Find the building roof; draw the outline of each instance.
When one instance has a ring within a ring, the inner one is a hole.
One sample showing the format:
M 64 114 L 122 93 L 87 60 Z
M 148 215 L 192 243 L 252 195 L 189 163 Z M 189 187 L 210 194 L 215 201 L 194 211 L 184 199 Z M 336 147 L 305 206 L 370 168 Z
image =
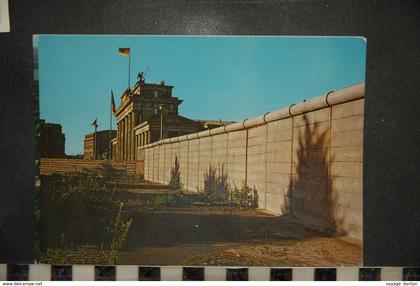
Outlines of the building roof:
M 168 120 L 172 125 L 179 125 L 180 121 L 184 123 L 191 124 L 197 124 L 198 126 L 199 122 L 198 121 L 189 119 L 178 114 L 170 113 L 169 114 L 165 114 L 163 118 L 167 125 Z M 135 127 L 142 125 L 143 126 L 148 125 L 146 124 L 160 123 L 160 115 L 153 115 L 152 117 L 147 120 L 144 121 L 140 124 Z
M 173 97 L 171 91 L 169 94 L 170 96 L 155 98 L 153 95 L 139 94 L 139 89 L 143 87 L 146 88 L 151 87 L 162 88 L 172 90 L 173 86 L 164 84 L 164 82 L 159 84 L 153 83 L 149 83 L 137 81 L 132 89 L 126 89 L 119 98 L 121 99 L 119 104 L 116 108 L 115 116 L 119 115 L 133 100 L 137 100 L 139 99 L 138 95 L 140 95 L 140 98 L 144 100 L 144 99 L 158 102 L 173 102 L 179 105 L 184 101 L 177 97 Z
M 172 88 L 175 86 L 168 85 L 167 86 L 163 80 L 162 82 L 158 84 L 159 83 L 154 83 L 142 82 L 138 81 L 134 86 L 133 90 L 141 84 L 142 85 L 154 86 L 159 87 L 157 86 L 162 87 Z

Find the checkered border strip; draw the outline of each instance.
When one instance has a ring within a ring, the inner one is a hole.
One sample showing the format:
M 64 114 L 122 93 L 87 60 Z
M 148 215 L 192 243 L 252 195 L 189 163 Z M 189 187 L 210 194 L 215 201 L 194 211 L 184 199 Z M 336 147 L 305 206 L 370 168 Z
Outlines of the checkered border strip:
M 0 264 L 0 281 L 15 280 L 46 281 L 55 280 L 92 281 L 139 281 L 150 280 L 173 281 L 189 281 L 193 280 L 224 281 L 228 280 L 239 281 L 333 281 L 420 281 L 420 268 L 387 267 L 365 268 L 346 267 L 340 268 L 311 268 L 307 267 L 289 268 L 247 267 L 195 267 L 165 266 L 161 267 L 151 266 L 128 266 L 124 265 L 112 266 L 78 265 L 50 265 L 46 264 L 14 265 Z

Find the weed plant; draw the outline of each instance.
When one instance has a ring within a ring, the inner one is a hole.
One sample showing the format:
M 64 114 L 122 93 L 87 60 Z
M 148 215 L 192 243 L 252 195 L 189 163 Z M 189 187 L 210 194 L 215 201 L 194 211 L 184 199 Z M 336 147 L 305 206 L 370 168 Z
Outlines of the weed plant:
M 233 188 L 229 189 L 230 196 L 230 200 L 229 201 L 232 206 L 240 209 L 247 210 L 254 209 L 258 208 L 258 192 L 254 185 L 253 189 L 247 185 L 246 181 L 243 181 L 241 187 L 242 188 L 238 188 L 234 182 L 233 184 Z
M 41 252 L 45 252 L 50 248 L 73 249 L 85 246 L 94 246 L 108 252 L 108 260 L 115 262 L 118 252 L 124 244 L 133 220 L 124 216 L 124 202 L 113 199 L 116 186 L 106 186 L 106 179 L 89 175 L 85 173 L 75 173 L 67 175 L 58 174 L 41 177 L 41 233 Z

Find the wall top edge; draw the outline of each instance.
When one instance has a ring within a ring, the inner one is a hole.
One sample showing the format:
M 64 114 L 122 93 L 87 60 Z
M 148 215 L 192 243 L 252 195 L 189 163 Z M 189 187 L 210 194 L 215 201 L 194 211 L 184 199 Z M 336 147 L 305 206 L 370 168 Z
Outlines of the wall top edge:
M 164 139 L 141 147 L 141 149 L 146 149 L 154 146 L 171 142 L 177 142 L 199 138 L 246 129 L 251 127 L 278 120 L 295 116 L 335 105 L 359 99 L 365 97 L 365 81 L 339 90 L 329 92 L 320 96 L 312 98 L 306 101 L 290 105 L 291 106 L 264 113 L 256 118 L 246 119 L 223 127 L 215 128 L 218 130 L 207 130 L 196 133 L 170 138 L 170 140 Z

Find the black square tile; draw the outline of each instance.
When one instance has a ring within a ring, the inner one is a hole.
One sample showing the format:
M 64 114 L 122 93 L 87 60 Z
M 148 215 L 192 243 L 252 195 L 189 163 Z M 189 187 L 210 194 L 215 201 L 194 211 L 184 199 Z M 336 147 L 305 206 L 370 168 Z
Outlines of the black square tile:
M 95 281 L 115 281 L 116 279 L 116 267 L 114 266 L 95 266 Z
M 204 268 L 200 267 L 184 267 L 183 270 L 183 281 L 204 281 Z
M 52 265 L 51 268 L 51 280 L 54 281 L 72 281 L 72 266 L 68 265 Z
M 271 268 L 273 269 L 270 270 L 270 280 L 273 281 L 292 281 L 292 269 Z
M 239 268 L 237 269 L 226 269 L 226 280 L 229 281 L 248 281 L 248 269 L 246 268 Z
M 139 281 L 160 281 L 161 279 L 161 274 L 160 267 L 139 267 Z
M 359 281 L 380 281 L 381 277 L 380 276 L 380 268 L 360 268 L 359 271 Z
M 315 271 L 314 276 L 314 280 L 317 281 L 336 281 L 336 269 L 334 268 L 316 268 Z
M 403 268 L 403 281 L 420 281 L 420 268 Z
M 13 264 L 7 266 L 7 280 L 10 281 L 28 281 L 29 279 L 29 266 L 27 265 L 13 265 Z

